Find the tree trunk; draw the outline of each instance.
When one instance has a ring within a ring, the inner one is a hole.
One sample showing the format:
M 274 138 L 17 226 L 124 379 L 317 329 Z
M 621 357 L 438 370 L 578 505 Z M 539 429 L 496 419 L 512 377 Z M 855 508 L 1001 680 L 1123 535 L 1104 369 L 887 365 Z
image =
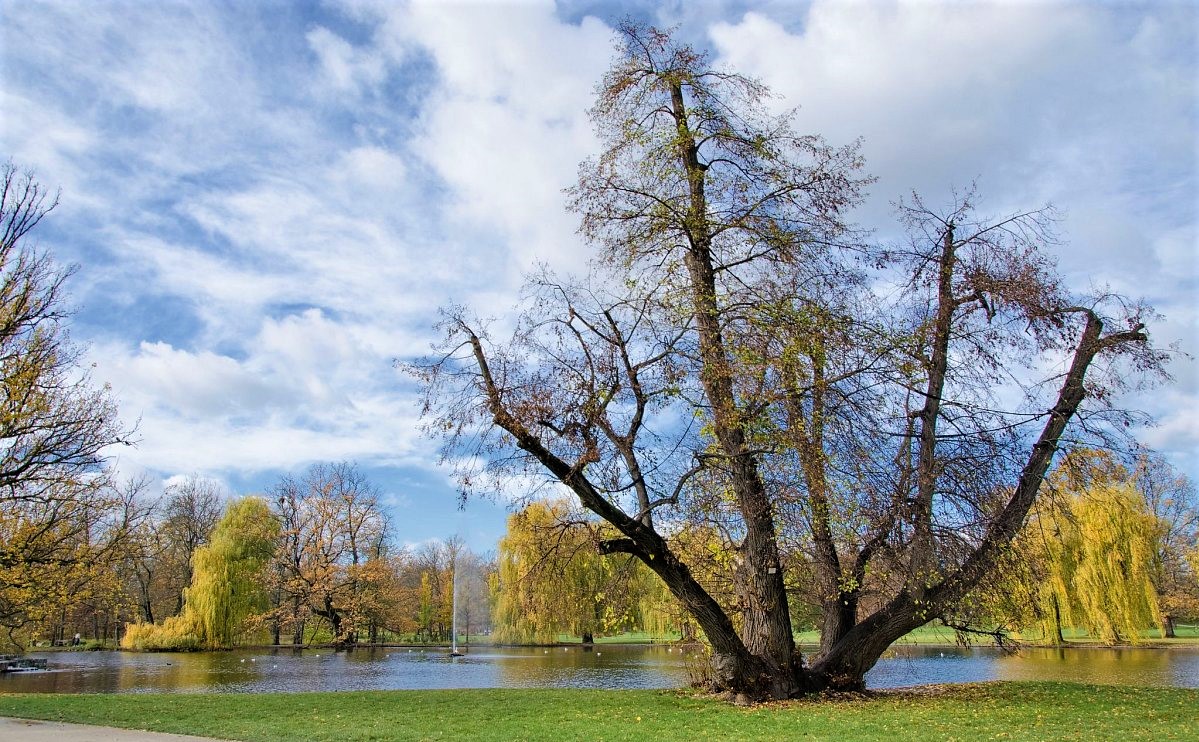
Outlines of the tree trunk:
M 1053 609 L 1053 639 L 1055 646 L 1064 646 L 1065 642 L 1064 636 L 1062 630 L 1062 626 L 1061 609 L 1057 595 L 1055 594 L 1052 599 Z
M 150 575 L 139 569 L 135 572 L 140 594 L 140 605 L 143 621 L 147 623 L 154 623 L 150 586 L 151 579 Z
M 706 168 L 699 162 L 697 142 L 689 124 L 688 113 L 680 80 L 670 81 L 672 114 L 677 128 L 679 157 L 689 184 L 688 222 L 690 227 L 684 261 L 688 274 L 699 343 L 702 388 L 711 408 L 713 433 L 728 462 L 729 478 L 746 531 L 738 553 L 736 585 L 742 608 L 742 638 L 750 653 L 762 659 L 766 673 L 772 677 L 772 696 L 785 697 L 791 695 L 800 664 L 794 641 L 777 542 L 773 508 L 762 481 L 755 455 L 749 449 L 734 387 L 730 362 L 721 327 L 721 317 L 712 248 L 712 230 L 705 191 Z
M 584 645 L 589 646 L 594 644 L 594 637 L 592 631 L 584 631 L 582 634 L 582 639 L 581 643 Z
M 936 617 L 937 612 L 960 601 L 994 565 L 995 561 L 1021 527 L 1056 451 L 1059 439 L 1085 396 L 1084 380 L 1090 364 L 1099 352 L 1124 342 L 1145 340 L 1140 327 L 1103 336 L 1103 322 L 1090 310 L 1085 310 L 1086 324 L 1054 406 L 1050 411 L 1041 433 L 1031 450 L 1012 495 L 991 524 L 977 547 L 959 568 L 931 586 L 917 582 L 914 591 L 903 590 L 885 606 L 855 626 L 811 666 L 812 683 L 819 687 L 850 690 L 863 689 L 865 675 L 894 641 Z
M 1167 614 L 1163 616 L 1163 638 L 1176 638 L 1175 630 L 1174 617 L 1171 615 Z
M 328 620 L 331 628 L 333 644 L 343 644 L 342 631 L 342 622 L 343 618 L 340 612 L 334 608 L 331 597 L 325 596 L 323 603 L 323 609 L 318 611 L 313 611 L 317 614 Z
M 920 423 L 916 477 L 917 492 L 913 505 L 911 547 L 907 588 L 919 602 L 938 580 L 935 548 L 932 529 L 934 495 L 938 479 L 939 463 L 936 450 L 941 403 L 948 371 L 951 335 L 955 311 L 961 304 L 953 295 L 954 268 L 957 248 L 954 237 L 954 224 L 949 222 L 942 237 L 942 246 L 939 264 L 938 291 L 930 358 L 927 365 L 927 382 L 924 405 L 916 416 Z

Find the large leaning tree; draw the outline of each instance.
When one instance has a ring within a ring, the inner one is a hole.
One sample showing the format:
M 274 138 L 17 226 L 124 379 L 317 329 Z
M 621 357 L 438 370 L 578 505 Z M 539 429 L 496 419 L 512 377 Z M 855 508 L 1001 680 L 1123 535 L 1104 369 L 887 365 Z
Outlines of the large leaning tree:
M 1162 357 L 1151 349 L 1141 318 L 1148 310 L 1113 297 L 1074 297 L 1062 289 L 1041 249 L 1052 240 L 1053 213 L 1045 209 L 988 220 L 977 217 L 969 193 L 942 213 L 913 198 L 898 207 L 911 239 L 905 244 L 869 250 L 845 221 L 867 182 L 855 146 L 835 147 L 763 112 L 767 90 L 751 79 L 710 67 L 707 58 L 655 29 L 623 27 L 614 64 L 601 83 L 592 116 L 605 149 L 583 165 L 570 197 L 584 236 L 601 250 L 590 276 L 574 282 L 536 276 L 512 339 L 499 343 L 464 311 L 447 311 L 445 348 L 415 368 L 426 384 L 430 428 L 445 438 L 447 458 L 458 463 L 465 492 L 513 482 L 532 471 L 546 473 L 620 534 L 596 544 L 602 552 L 632 554 L 656 573 L 703 631 L 712 651 L 712 688 L 755 698 L 781 698 L 826 689 L 856 689 L 890 643 L 934 618 L 946 617 L 1003 555 L 1025 519 L 1055 454 L 1071 437 L 1091 440 L 1118 419 L 1108 402 L 1132 371 L 1160 373 Z M 680 533 L 718 534 L 731 558 L 731 584 L 715 584 L 676 547 Z M 809 658 L 797 649 L 788 597 L 805 590 L 820 604 L 822 644 Z

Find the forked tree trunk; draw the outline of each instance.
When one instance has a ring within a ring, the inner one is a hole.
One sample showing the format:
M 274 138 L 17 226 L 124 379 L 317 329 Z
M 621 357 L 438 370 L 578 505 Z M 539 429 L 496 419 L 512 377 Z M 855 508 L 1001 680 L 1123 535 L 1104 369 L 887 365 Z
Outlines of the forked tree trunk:
M 781 654 L 791 635 L 781 577 L 775 565 L 776 546 L 772 539 L 749 531 L 739 557 L 747 561 L 738 571 L 738 577 L 752 582 L 740 595 L 756 601 L 743 615 L 747 620 L 740 633 L 727 614 L 674 554 L 663 537 L 641 521 L 630 517 L 608 500 L 581 471 L 551 452 L 542 440 L 507 410 L 478 337 L 467 330 L 495 424 L 512 434 L 517 444 L 574 492 L 584 506 L 613 525 L 626 536 L 601 542 L 602 552 L 633 554 L 655 572 L 705 633 L 712 647 L 713 687 L 755 698 L 782 698 L 825 689 L 861 690 L 865 675 L 893 642 L 959 602 L 986 575 L 1021 527 L 1057 449 L 1058 441 L 1086 395 L 1083 382 L 1090 364 L 1099 353 L 1124 342 L 1146 340 L 1139 327 L 1102 336 L 1103 322 L 1090 310 L 1077 310 L 1086 314 L 1086 324 L 1054 406 L 1026 462 L 1011 496 L 991 522 L 978 545 L 960 566 L 932 584 L 922 583 L 917 590 L 904 589 L 882 608 L 855 623 L 853 593 L 846 604 L 835 607 L 836 617 L 825 616 L 825 625 L 834 628 L 840 637 L 827 643 L 811 666 L 804 667 L 799 653 Z M 750 495 L 757 496 L 751 469 L 735 470 L 733 480 Z M 746 520 L 764 517 L 763 512 L 746 509 Z M 776 641 L 785 626 L 787 641 Z M 768 602 L 775 586 L 777 602 Z M 865 562 L 859 554 L 855 571 Z
M 963 598 L 994 565 L 996 560 L 1021 528 L 1056 451 L 1059 439 L 1085 396 L 1084 380 L 1090 364 L 1100 352 L 1125 342 L 1147 340 L 1140 327 L 1103 336 L 1103 322 L 1091 310 L 1078 310 L 1086 315 L 1086 324 L 1054 406 L 1037 441 L 1033 446 L 1011 497 L 989 526 L 978 546 L 959 568 L 931 587 L 919 590 L 919 598 L 905 589 L 884 607 L 852 628 L 840 642 L 822 654 L 810 668 L 813 685 L 841 689 L 859 689 L 864 687 L 864 676 L 876 663 L 888 646 L 908 632 L 925 624 L 941 611 L 954 605 Z

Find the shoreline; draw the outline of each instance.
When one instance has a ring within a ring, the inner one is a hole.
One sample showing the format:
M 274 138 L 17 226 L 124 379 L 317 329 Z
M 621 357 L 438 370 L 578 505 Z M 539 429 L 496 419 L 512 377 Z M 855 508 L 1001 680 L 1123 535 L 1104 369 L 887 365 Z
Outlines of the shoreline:
M 334 643 L 288 644 L 247 644 L 224 648 L 185 650 L 140 650 L 117 647 L 31 647 L 24 650 L 5 650 L 17 654 L 40 653 L 68 654 L 94 652 L 151 652 L 170 653 L 223 652 L 253 650 L 294 650 L 301 651 L 315 649 L 339 651 L 352 651 L 358 649 L 401 649 L 450 650 L 450 643 L 435 643 L 391 642 L 369 643 L 360 642 L 352 645 L 342 645 Z M 1111 644 L 1087 640 L 1067 640 L 1062 645 L 1010 639 L 1013 649 L 1150 649 L 1199 648 L 1199 636 L 1168 639 L 1153 638 L 1140 641 Z M 565 641 L 542 643 L 475 642 L 469 645 L 459 645 L 459 649 L 484 648 L 594 648 L 627 646 L 704 647 L 703 642 L 674 640 L 631 640 L 627 641 L 601 641 L 588 644 Z M 889 649 L 904 647 L 959 648 L 996 647 L 994 642 L 981 641 L 964 644 L 947 639 L 941 640 L 900 639 L 892 644 Z M 819 642 L 797 641 L 796 646 L 807 654 L 819 648 Z

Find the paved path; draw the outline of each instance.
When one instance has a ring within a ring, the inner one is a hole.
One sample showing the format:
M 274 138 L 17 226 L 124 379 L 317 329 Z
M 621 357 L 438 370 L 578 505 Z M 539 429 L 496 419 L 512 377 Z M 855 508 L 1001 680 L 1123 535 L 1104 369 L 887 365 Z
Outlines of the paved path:
M 207 738 L 96 726 L 0 717 L 0 742 L 213 742 L 212 738 Z

